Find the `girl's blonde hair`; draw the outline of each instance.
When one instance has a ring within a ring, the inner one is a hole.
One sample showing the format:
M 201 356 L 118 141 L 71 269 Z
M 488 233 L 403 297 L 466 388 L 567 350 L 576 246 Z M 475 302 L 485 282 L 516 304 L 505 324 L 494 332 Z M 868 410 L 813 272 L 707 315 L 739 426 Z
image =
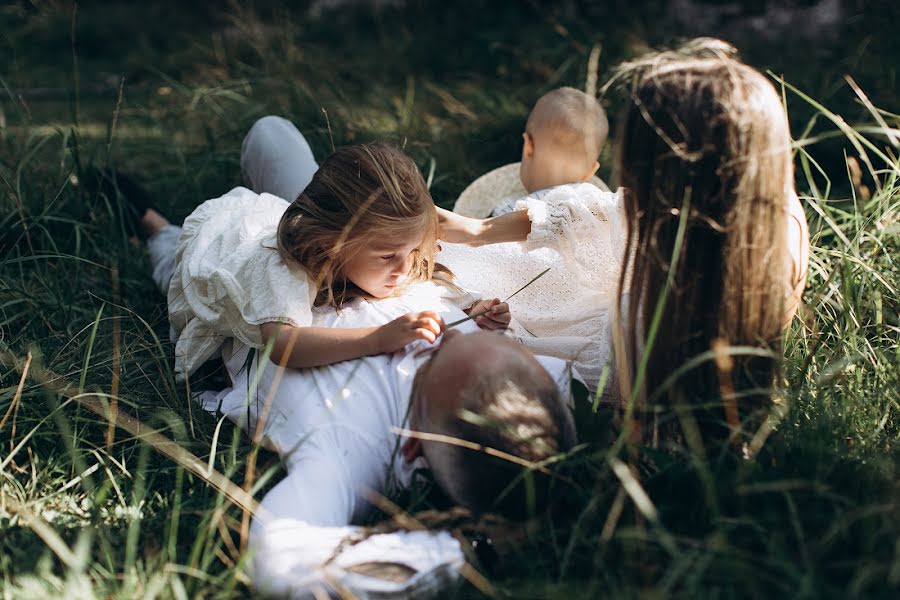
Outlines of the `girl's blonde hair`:
M 788 198 L 794 191 L 788 120 L 775 88 L 762 74 L 736 60 L 734 48 L 717 40 L 699 40 L 680 50 L 653 55 L 625 66 L 621 74 L 631 76 L 632 88 L 620 138 L 618 162 L 629 232 L 625 256 L 629 268 L 623 269 L 618 288 L 629 300 L 614 340 L 623 402 L 636 397 L 639 411 L 650 403 L 672 408 L 689 406 L 703 433 L 727 434 L 726 422 L 733 432 L 743 417 L 768 406 L 780 362 L 786 284 L 790 267 L 786 236 Z M 658 312 L 657 335 L 643 358 L 648 332 Z M 656 310 L 660 298 L 665 296 L 663 311 Z
M 314 306 L 329 305 L 339 307 L 351 298 L 368 295 L 341 274 L 347 260 L 376 238 L 387 239 L 412 233 L 425 235 L 408 275 L 408 281 L 430 280 L 434 269 L 434 258 L 438 233 L 438 217 L 432 198 L 415 163 L 400 150 L 382 143 L 370 143 L 340 148 L 323 162 L 310 183 L 284 213 L 279 224 L 277 238 L 279 252 L 286 261 L 296 261 L 307 270 L 318 290 Z

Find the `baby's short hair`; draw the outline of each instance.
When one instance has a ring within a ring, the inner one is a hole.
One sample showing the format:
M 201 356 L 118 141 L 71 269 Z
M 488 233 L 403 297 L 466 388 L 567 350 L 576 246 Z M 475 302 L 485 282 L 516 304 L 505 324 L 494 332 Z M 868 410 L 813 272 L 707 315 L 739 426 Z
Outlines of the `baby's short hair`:
M 556 145 L 571 152 L 582 153 L 591 162 L 597 160 L 608 135 L 609 126 L 605 111 L 595 98 L 581 91 L 571 87 L 561 87 L 545 94 L 537 101 L 528 118 L 525 131 L 535 138 L 541 133 L 549 134 Z
M 557 385 L 547 372 L 531 363 L 513 360 L 499 367 L 485 369 L 474 375 L 461 391 L 462 402 L 458 412 L 439 423 L 429 423 L 432 432 L 467 442 L 464 446 L 450 443 L 439 444 L 432 465 L 436 479 L 455 502 L 477 512 L 496 512 L 513 519 L 525 519 L 532 510 L 538 512 L 546 508 L 552 479 L 547 469 L 528 469 L 527 464 L 537 465 L 558 454 L 570 450 L 576 442 L 574 425 L 570 411 Z

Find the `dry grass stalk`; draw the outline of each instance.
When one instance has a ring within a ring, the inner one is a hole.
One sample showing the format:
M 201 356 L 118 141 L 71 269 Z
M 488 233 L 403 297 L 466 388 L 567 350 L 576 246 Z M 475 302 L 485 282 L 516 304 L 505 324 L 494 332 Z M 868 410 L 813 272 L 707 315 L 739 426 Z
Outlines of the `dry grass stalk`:
M 728 350 L 729 346 L 726 340 L 717 337 L 712 343 L 712 347 L 720 392 L 726 418 L 730 431 L 730 441 L 738 448 L 740 444 L 738 437 L 741 427 L 739 415 L 735 398 L 736 397 L 731 375 L 734 367 L 734 361 Z
M 121 412 L 117 415 L 116 425 L 171 459 L 219 491 L 236 506 L 253 514 L 259 511 L 259 503 L 249 494 L 220 472 L 208 469 L 207 465 L 195 455 L 127 413 Z M 30 369 L 32 380 L 49 390 L 75 401 L 98 416 L 108 421 L 110 417 L 109 405 L 104 394 L 79 394 L 77 386 L 68 383 L 64 378 L 37 365 Z M 24 364 L 9 352 L 2 352 L 0 356 L 0 365 L 24 372 L 31 363 L 30 354 Z
M 14 397 L 3 418 L 0 422 L 0 430 L 2 430 L 13 411 L 17 414 L 24 383 L 31 365 L 32 359 L 32 355 L 29 351 L 21 371 L 21 376 Z M 13 416 L 12 427 L 12 432 L 10 442 L 11 452 L 14 446 L 15 428 L 15 416 Z
M 118 264 L 114 259 L 111 268 L 111 280 L 113 301 L 112 308 L 113 313 L 112 326 L 112 371 L 110 389 L 110 411 L 109 422 L 106 437 L 106 451 L 110 453 L 115 439 L 115 433 L 118 410 L 118 395 L 120 382 L 121 362 L 121 327 L 117 308 L 121 303 Z
M 7 506 L 10 511 L 19 515 L 21 522 L 32 530 L 53 552 L 66 567 L 73 568 L 77 567 L 77 557 L 60 536 L 50 525 L 39 516 L 34 514 L 15 499 L 9 497 Z
M 415 431 L 403 428 L 396 427 L 392 427 L 391 431 L 396 434 L 426 441 L 433 441 L 457 446 L 484 453 L 507 461 L 521 466 L 527 469 L 558 478 L 559 476 L 541 465 L 502 451 L 473 442 L 445 435 Z

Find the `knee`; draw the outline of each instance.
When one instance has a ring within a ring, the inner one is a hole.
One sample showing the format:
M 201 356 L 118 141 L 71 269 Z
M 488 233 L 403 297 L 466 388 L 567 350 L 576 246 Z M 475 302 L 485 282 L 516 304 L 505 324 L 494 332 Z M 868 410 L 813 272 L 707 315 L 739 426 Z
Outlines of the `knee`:
M 246 176 L 252 175 L 252 162 L 264 162 L 272 157 L 280 154 L 284 147 L 290 145 L 283 142 L 288 139 L 298 136 L 299 132 L 291 121 L 276 115 L 267 115 L 256 120 L 247 133 L 242 143 L 241 150 L 241 164 Z
M 275 115 L 267 115 L 256 120 L 249 130 L 244 139 L 242 145 L 242 158 L 244 157 L 251 145 L 257 146 L 261 143 L 265 144 L 265 140 L 272 138 L 274 133 L 293 127 L 291 123 L 282 117 Z
M 267 130 L 273 128 L 281 128 L 288 127 L 293 128 L 293 124 L 288 120 L 283 117 L 276 115 L 266 115 L 256 120 L 249 130 L 252 132 L 262 130 Z

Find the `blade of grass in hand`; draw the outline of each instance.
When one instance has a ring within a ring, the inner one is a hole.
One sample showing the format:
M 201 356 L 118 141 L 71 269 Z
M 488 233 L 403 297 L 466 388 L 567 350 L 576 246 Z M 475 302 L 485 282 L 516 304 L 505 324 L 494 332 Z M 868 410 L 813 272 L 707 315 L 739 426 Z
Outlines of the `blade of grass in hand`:
M 548 267 L 524 285 L 507 297 L 503 302 L 507 302 L 519 293 L 528 287 L 548 272 L 552 267 Z M 484 311 L 478 312 L 470 315 L 465 318 L 446 324 L 445 329 L 449 329 L 467 321 L 471 320 L 488 313 L 490 309 Z

